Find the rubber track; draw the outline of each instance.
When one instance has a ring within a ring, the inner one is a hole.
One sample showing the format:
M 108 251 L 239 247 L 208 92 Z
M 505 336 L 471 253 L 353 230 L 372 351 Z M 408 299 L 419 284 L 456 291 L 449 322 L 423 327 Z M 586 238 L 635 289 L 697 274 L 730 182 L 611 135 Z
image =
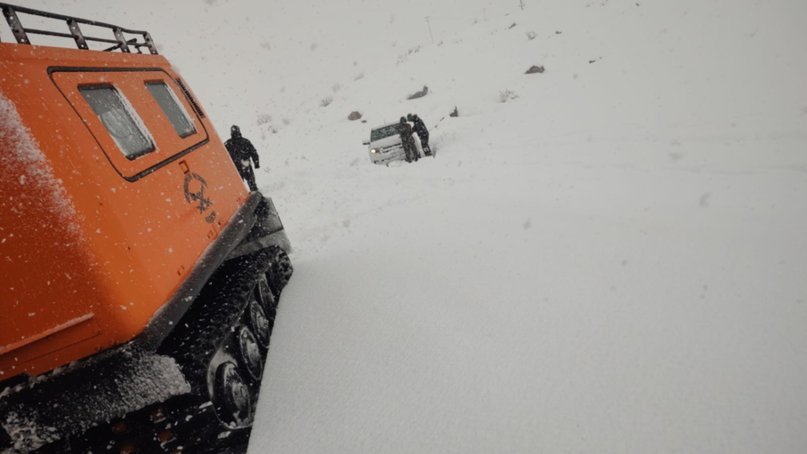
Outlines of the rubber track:
M 260 275 L 268 270 L 270 266 L 271 255 L 265 251 L 261 251 L 228 261 L 222 267 L 206 285 L 201 294 L 172 333 L 158 350 L 159 353 L 175 358 L 195 392 L 207 395 L 207 387 L 206 378 L 209 361 L 226 337 L 238 323 Z
M 190 395 L 170 399 L 162 404 L 155 404 L 126 416 L 125 420 L 132 433 L 120 436 L 113 434 L 111 429 L 115 421 L 102 425 L 72 439 L 55 450 L 50 446 L 41 452 L 95 452 L 100 449 L 104 452 L 111 447 L 132 441 L 143 452 L 169 452 L 181 445 L 183 452 L 245 452 L 251 427 L 230 432 L 221 425 L 210 402 L 207 385 L 207 373 L 210 360 L 235 326 L 239 324 L 245 307 L 261 274 L 270 271 L 269 275 L 275 274 L 272 261 L 278 259 L 278 251 L 264 249 L 253 254 L 226 261 L 206 285 L 197 299 L 157 352 L 175 359 L 193 391 Z M 158 424 L 151 423 L 149 414 L 157 407 L 164 407 L 166 419 Z M 176 438 L 170 442 L 161 444 L 155 434 L 169 428 Z M 279 266 L 285 270 L 283 286 L 291 272 L 290 264 Z

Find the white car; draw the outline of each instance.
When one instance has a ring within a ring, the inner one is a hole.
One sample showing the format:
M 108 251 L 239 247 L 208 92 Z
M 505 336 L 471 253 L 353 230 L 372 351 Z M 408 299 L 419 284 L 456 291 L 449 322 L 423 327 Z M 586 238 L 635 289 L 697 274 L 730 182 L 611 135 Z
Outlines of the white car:
M 399 160 L 403 161 L 406 158 L 399 132 L 399 123 L 393 123 L 381 126 L 372 129 L 369 142 L 364 142 L 364 144 L 369 146 L 368 151 L 371 161 L 375 164 L 388 164 L 393 161 Z M 413 132 L 413 138 L 419 158 L 424 156 L 420 141 Z

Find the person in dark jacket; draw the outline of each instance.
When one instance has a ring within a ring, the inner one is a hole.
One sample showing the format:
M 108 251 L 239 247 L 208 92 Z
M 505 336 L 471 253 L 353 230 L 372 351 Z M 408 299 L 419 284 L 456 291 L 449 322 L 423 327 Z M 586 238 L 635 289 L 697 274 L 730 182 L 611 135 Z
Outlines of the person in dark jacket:
M 415 114 L 408 114 L 407 119 L 413 123 L 412 129 L 418 136 L 421 142 L 422 147 L 423 151 L 426 156 L 430 156 L 432 154 L 428 143 L 429 137 L 429 133 L 423 121 Z
M 412 133 L 413 131 L 411 126 L 407 122 L 405 117 L 401 117 L 398 130 L 401 138 L 407 162 L 416 161 L 419 159 L 418 154 Z
M 231 157 L 242 179 L 246 181 L 251 191 L 257 191 L 258 189 L 255 180 L 255 175 L 252 166 L 253 161 L 255 169 L 260 168 L 259 161 L 259 157 L 257 151 L 250 141 L 241 135 L 240 128 L 236 125 L 231 126 L 231 138 L 225 142 L 225 146 Z

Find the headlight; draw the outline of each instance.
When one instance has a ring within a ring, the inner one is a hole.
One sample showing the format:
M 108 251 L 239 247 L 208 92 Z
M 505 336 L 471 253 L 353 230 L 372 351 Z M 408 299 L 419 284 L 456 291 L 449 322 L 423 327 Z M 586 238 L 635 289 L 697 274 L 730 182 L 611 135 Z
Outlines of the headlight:
M 370 154 L 371 152 L 373 154 L 378 153 L 378 149 L 374 148 L 373 148 L 371 149 L 370 150 Z

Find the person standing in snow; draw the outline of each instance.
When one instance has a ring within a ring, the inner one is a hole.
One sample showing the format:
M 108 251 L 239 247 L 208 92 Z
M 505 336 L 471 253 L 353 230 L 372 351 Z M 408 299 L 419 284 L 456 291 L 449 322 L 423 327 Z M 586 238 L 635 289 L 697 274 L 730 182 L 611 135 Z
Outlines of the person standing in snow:
M 401 117 L 398 129 L 402 142 L 407 162 L 417 161 L 419 158 L 415 143 L 412 135 L 413 131 L 411 127 L 407 122 L 405 117 Z
M 251 191 L 257 191 L 258 189 L 256 184 L 254 171 L 252 167 L 253 162 L 256 169 L 260 168 L 259 161 L 259 157 L 257 151 L 250 141 L 241 135 L 240 128 L 236 125 L 231 126 L 231 138 L 227 140 L 224 144 L 240 175 L 247 183 Z
M 413 130 L 418 136 L 421 142 L 422 148 L 426 156 L 431 156 L 431 151 L 428 142 L 429 138 L 429 134 L 427 129 L 423 121 L 415 114 L 411 114 L 411 113 L 407 115 L 407 119 L 413 123 Z

